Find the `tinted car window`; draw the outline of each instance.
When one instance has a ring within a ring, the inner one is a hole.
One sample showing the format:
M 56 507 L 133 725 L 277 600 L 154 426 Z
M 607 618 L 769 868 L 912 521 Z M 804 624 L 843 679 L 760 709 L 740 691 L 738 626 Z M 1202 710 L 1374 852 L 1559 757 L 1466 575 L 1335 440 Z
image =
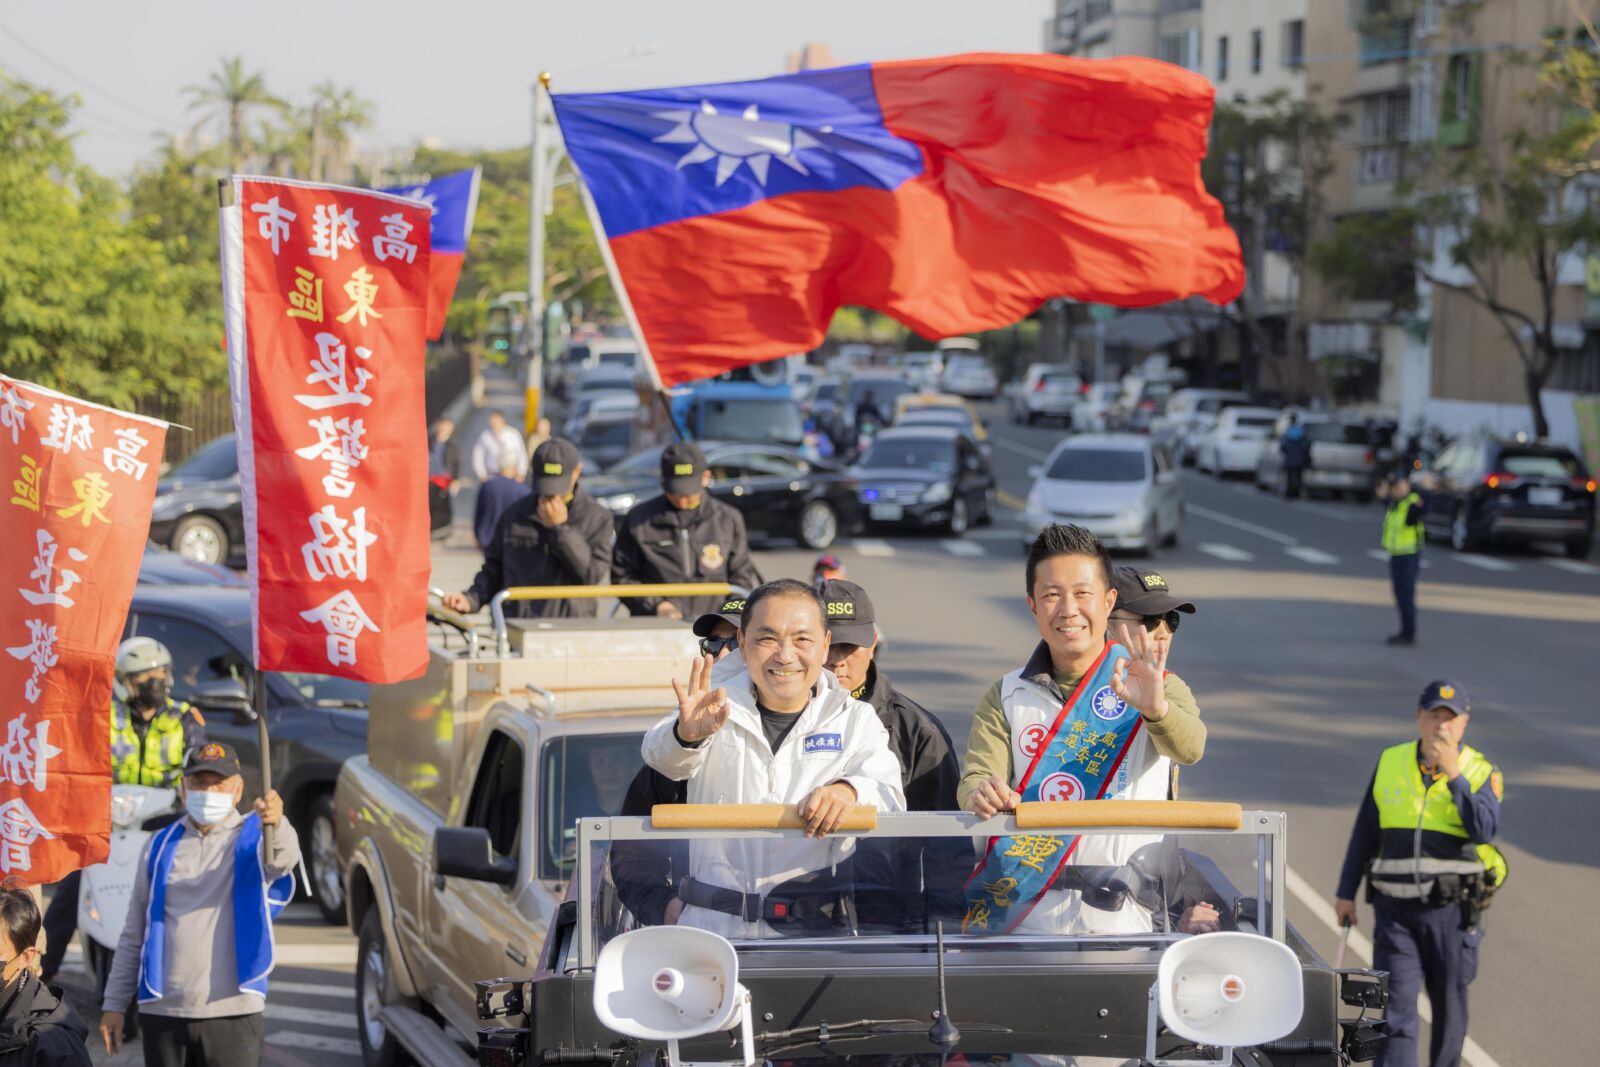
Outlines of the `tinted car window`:
M 570 363 L 581 363 L 587 360 L 590 354 L 590 347 L 585 344 L 576 344 L 569 347 L 565 356 L 565 360 Z
M 946 364 L 946 369 L 956 371 L 970 371 L 983 369 L 986 365 L 986 360 L 980 355 L 952 355 L 947 357 Z
M 1333 422 L 1305 422 L 1302 426 L 1307 439 L 1312 442 L 1366 445 L 1371 443 L 1371 435 L 1365 425 Z
M 1276 419 L 1272 416 L 1239 416 L 1234 421 L 1235 427 L 1241 427 L 1269 429 L 1274 425 Z
M 230 434 L 215 439 L 204 446 L 170 474 L 173 479 L 204 481 L 228 478 L 238 473 L 238 462 L 235 438 Z
M 1080 379 L 1075 375 L 1064 373 L 1049 373 L 1042 376 L 1040 380 L 1048 388 L 1058 388 L 1077 389 Z
M 1051 479 L 1100 482 L 1127 482 L 1144 480 L 1147 474 L 1146 459 L 1142 452 L 1112 449 L 1069 448 L 1060 453 L 1050 467 L 1046 476 Z
M 191 701 L 197 688 L 207 683 L 230 679 L 249 685 L 253 676 L 253 670 L 246 656 L 238 651 L 232 643 L 209 627 L 193 621 L 155 614 L 140 613 L 136 623 L 136 635 L 152 637 L 163 644 L 172 655 L 173 697 L 181 701 Z
M 626 368 L 634 367 L 637 356 L 632 353 L 607 353 L 600 356 L 598 362 L 602 366 L 614 366 Z
M 577 843 L 575 821 L 583 816 L 619 814 L 629 785 L 641 765 L 641 734 L 571 736 L 546 743 L 541 758 L 540 878 L 568 877 L 574 866 Z
M 786 457 L 768 452 L 751 452 L 744 457 L 744 461 L 752 477 L 774 477 L 790 479 L 802 476 L 804 472 L 800 467 Z
M 589 394 L 609 392 L 631 391 L 635 388 L 631 379 L 620 377 L 601 377 L 587 379 L 580 383 L 580 394 Z
M 972 422 L 965 412 L 959 409 L 915 409 L 903 416 L 897 425 L 901 427 L 926 426 L 940 426 L 958 428 L 966 430 L 972 429 Z
M 954 441 L 947 440 L 912 438 L 877 440 L 862 458 L 861 466 L 865 468 L 900 468 L 925 471 L 941 474 L 953 471 L 955 463 Z
M 618 420 L 600 420 L 585 423 L 579 446 L 607 446 L 628 444 L 632 440 L 633 426 L 632 421 Z
M 514 859 L 518 856 L 520 817 L 523 806 L 522 787 L 523 750 L 517 742 L 497 729 L 487 742 L 478 775 L 473 787 L 464 822 L 465 826 L 482 828 L 488 831 L 492 847 L 497 855 Z
M 895 379 L 862 379 L 858 378 L 851 381 L 848 397 L 848 401 L 852 406 L 861 403 L 868 393 L 872 394 L 874 404 L 884 411 L 891 411 L 897 398 L 902 395 L 913 391 L 911 384 Z
M 1543 477 L 1567 479 L 1579 476 L 1581 469 L 1575 457 L 1569 454 L 1563 453 L 1506 450 L 1502 452 L 1499 466 L 1506 472 L 1521 477 Z
M 791 400 L 781 399 L 744 398 L 735 400 L 706 400 L 695 406 L 696 431 L 699 438 L 787 442 L 797 443 L 803 439 L 803 429 L 798 410 Z
M 618 462 L 606 471 L 608 476 L 634 476 L 648 474 L 659 475 L 662 449 L 654 448 L 644 452 L 636 453 Z

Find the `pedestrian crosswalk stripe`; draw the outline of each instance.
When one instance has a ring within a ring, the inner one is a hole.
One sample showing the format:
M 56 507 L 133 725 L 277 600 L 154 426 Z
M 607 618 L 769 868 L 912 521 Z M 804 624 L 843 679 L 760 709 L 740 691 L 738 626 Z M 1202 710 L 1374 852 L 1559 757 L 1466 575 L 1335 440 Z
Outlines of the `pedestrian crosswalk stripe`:
M 894 547 L 886 541 L 878 539 L 855 539 L 852 544 L 853 549 L 864 556 L 873 557 L 892 557 L 895 553 Z
M 275 995 L 282 994 L 336 998 L 354 998 L 354 986 L 343 986 L 331 984 L 284 981 L 273 979 L 269 981 L 271 993 Z
M 350 1011 L 334 1011 L 319 1009 L 302 1008 L 274 1003 L 270 998 L 271 987 L 269 982 L 269 997 L 264 1010 L 267 1019 L 296 1024 L 328 1027 L 343 1030 L 350 1030 L 354 1024 L 354 1017 Z
M 985 550 L 979 545 L 971 542 L 958 539 L 946 539 L 942 543 L 945 550 L 952 555 L 964 557 L 980 557 L 986 555 Z
M 294 1048 L 329 1053 L 349 1057 L 361 1057 L 362 1051 L 359 1041 L 354 1038 L 335 1037 L 292 1031 L 275 1031 L 267 1032 L 265 1039 L 266 1043 L 286 1048 Z M 347 1019 L 347 1025 L 353 1026 L 353 1019 Z
M 1600 574 L 1600 566 L 1578 560 L 1558 558 L 1549 558 L 1544 561 L 1551 566 L 1572 573 L 1584 575 L 1593 575 Z
M 1452 558 L 1461 563 L 1487 571 L 1498 572 L 1511 572 L 1517 569 L 1515 564 L 1495 557 L 1478 554 L 1457 552 L 1452 554 Z
M 1231 545 L 1215 543 L 1202 543 L 1197 546 L 1199 550 L 1218 559 L 1230 562 L 1250 562 L 1254 560 L 1254 554 Z
M 1316 565 L 1337 565 L 1340 557 L 1309 546 L 1291 546 L 1284 549 L 1285 553 L 1304 562 Z

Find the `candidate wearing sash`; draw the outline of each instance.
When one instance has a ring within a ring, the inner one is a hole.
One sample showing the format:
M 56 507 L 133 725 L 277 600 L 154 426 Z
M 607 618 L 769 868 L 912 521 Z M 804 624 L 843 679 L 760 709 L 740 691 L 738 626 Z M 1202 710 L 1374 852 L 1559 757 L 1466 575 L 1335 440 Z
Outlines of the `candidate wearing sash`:
M 1189 687 L 1164 669 L 1170 640 L 1136 627 L 1118 632 L 1119 643 L 1107 641 L 1107 619 L 1116 602 L 1108 556 L 1097 538 L 1079 526 L 1052 524 L 1030 546 L 1026 574 L 1029 607 L 1043 640 L 1025 665 L 992 685 L 976 712 L 957 799 L 963 808 L 985 817 L 1014 809 L 1020 800 L 1166 799 L 1171 763 L 1196 763 L 1204 751 L 1205 729 Z M 1091 906 L 1073 878 L 1062 876 L 1067 867 L 1112 868 L 1124 866 L 1137 848 L 1160 839 L 1152 835 L 1027 835 L 993 840 L 967 886 L 969 932 L 1136 933 L 1151 930 L 1151 913 L 1129 898 L 1111 909 Z

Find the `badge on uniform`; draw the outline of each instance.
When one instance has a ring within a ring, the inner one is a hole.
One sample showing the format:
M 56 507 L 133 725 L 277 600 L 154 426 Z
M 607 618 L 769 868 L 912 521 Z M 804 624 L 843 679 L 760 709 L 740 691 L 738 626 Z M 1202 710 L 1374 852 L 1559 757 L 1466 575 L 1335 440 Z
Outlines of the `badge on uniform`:
M 721 569 L 725 561 L 724 553 L 719 545 L 713 543 L 703 546 L 700 555 L 700 562 L 703 569 L 710 570 Z
M 1498 769 L 1491 773 L 1489 781 L 1490 787 L 1497 801 L 1503 800 L 1503 778 L 1502 774 Z
M 803 739 L 803 755 L 809 755 L 819 753 L 841 753 L 843 749 L 842 733 L 820 733 L 808 735 Z

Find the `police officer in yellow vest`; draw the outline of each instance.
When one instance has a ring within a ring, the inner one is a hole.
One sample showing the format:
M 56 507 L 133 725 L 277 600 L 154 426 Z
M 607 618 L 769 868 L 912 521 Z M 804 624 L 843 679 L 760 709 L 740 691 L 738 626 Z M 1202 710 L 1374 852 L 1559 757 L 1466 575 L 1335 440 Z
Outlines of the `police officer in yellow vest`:
M 1382 534 L 1382 548 L 1389 556 L 1389 568 L 1394 594 L 1400 617 L 1400 630 L 1387 639 L 1387 644 L 1408 646 L 1415 643 L 1416 631 L 1415 593 L 1421 564 L 1421 550 L 1424 539 L 1423 520 L 1423 500 L 1404 475 L 1395 474 L 1380 484 L 1377 491 L 1379 498 L 1389 501 L 1384 520 Z
M 1373 967 L 1390 972 L 1389 1039 L 1379 1067 L 1416 1067 L 1418 1024 L 1416 1001 L 1419 989 L 1427 989 L 1433 1008 L 1429 1063 L 1434 1067 L 1455 1067 L 1468 1029 L 1467 988 L 1477 973 L 1483 906 L 1505 881 L 1508 865 L 1492 841 L 1499 823 L 1503 781 L 1500 771 L 1476 750 L 1462 743 L 1471 707 L 1463 688 L 1441 679 L 1424 689 L 1417 712 L 1419 739 L 1392 746 L 1382 753 L 1357 816 L 1336 894 L 1336 912 L 1343 926 L 1356 924 L 1355 892 L 1364 873 L 1375 912 Z
M 204 719 L 192 706 L 172 699 L 172 658 L 169 649 L 151 637 L 133 637 L 124 641 L 117 650 L 114 668 L 115 685 L 111 711 L 110 743 L 113 783 L 175 788 L 188 750 L 205 742 Z M 76 929 L 79 873 L 73 872 L 57 884 L 44 919 L 46 945 L 40 968 L 46 981 L 52 978 Z

